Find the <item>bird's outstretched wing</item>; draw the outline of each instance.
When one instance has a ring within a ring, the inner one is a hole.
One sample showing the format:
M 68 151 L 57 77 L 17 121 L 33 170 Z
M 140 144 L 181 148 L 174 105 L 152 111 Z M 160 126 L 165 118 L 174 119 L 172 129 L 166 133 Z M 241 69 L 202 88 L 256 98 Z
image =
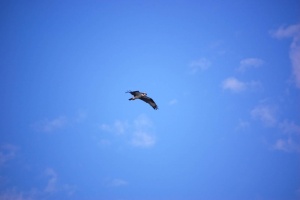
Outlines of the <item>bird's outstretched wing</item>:
M 153 107 L 153 109 L 157 110 L 158 108 L 157 104 L 155 103 L 153 99 L 147 96 L 144 96 L 140 98 L 140 99 L 149 104 Z
M 131 95 L 136 96 L 140 94 L 142 94 L 138 91 L 128 91 L 125 93 L 130 93 Z

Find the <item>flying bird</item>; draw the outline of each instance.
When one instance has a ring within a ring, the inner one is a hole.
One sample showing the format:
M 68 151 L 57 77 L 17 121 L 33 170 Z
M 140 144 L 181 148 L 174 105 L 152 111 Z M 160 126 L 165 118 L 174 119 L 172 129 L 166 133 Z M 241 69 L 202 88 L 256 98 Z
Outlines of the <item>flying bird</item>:
M 147 94 L 148 93 L 145 93 L 137 91 L 128 91 L 125 93 L 129 93 L 134 96 L 128 100 L 132 100 L 139 99 L 147 103 L 151 106 L 153 107 L 153 109 L 157 110 L 158 108 L 158 107 L 152 98 L 148 97 Z

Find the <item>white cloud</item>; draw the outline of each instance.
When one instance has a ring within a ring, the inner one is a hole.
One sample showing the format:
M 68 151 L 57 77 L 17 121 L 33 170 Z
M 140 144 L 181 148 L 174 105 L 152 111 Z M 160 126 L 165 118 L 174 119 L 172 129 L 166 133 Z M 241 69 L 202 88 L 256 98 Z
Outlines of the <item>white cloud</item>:
M 101 124 L 100 127 L 101 130 L 107 132 L 111 132 L 112 131 L 112 127 L 110 125 L 106 124 Z
M 249 128 L 250 124 L 248 121 L 240 120 L 239 121 L 239 122 L 235 129 L 238 131 L 240 131 L 245 130 Z
M 12 190 L 1 191 L 0 196 L 0 200 L 32 200 L 37 198 L 34 198 L 34 195 L 28 194 L 24 194 L 26 193 L 16 191 L 16 189 L 10 189 Z
M 64 183 L 61 187 L 63 192 L 67 194 L 68 196 L 72 196 L 75 192 L 77 188 L 75 185 L 65 184 Z
M 252 81 L 254 80 L 247 82 L 241 81 L 234 77 L 229 77 L 222 82 L 221 86 L 224 90 L 228 90 L 237 93 L 247 90 L 251 89 L 252 90 L 256 90 L 260 88 L 261 88 L 261 83 L 258 81 Z
M 277 150 L 281 150 L 287 152 L 300 152 L 300 126 L 291 121 L 287 120 L 282 121 L 284 122 L 279 123 L 279 127 L 284 135 L 280 136 L 282 137 L 276 141 L 273 147 L 273 148 Z
M 295 38 L 294 41 L 291 46 L 290 57 L 293 67 L 293 73 L 295 78 L 296 84 L 297 87 L 300 88 L 300 41 L 299 36 L 296 40 Z
M 14 158 L 18 149 L 18 147 L 14 145 L 10 144 L 5 144 L 0 146 L 0 167 L 4 165 L 10 160 Z
M 243 82 L 233 77 L 231 77 L 226 79 L 225 79 L 222 84 L 222 88 L 225 89 L 235 92 L 240 92 L 246 89 L 246 83 Z
M 153 129 L 153 124 L 151 120 L 145 115 L 141 115 L 137 117 L 137 118 L 130 122 L 120 120 L 116 120 L 113 124 L 109 125 L 110 124 L 101 124 L 100 127 L 101 130 L 107 132 L 114 133 L 115 135 L 116 136 L 123 135 L 122 139 L 123 138 L 128 139 L 129 144 L 139 147 L 149 147 L 154 145 L 156 141 L 155 137 L 154 137 L 152 129 Z M 102 139 L 100 141 L 100 145 L 108 145 L 112 144 L 112 140 Z
M 293 121 L 288 120 L 286 119 L 282 121 L 278 121 L 276 114 L 276 107 L 263 103 L 265 104 L 260 104 L 250 111 L 252 117 L 256 119 L 261 121 L 264 125 L 274 130 L 274 134 L 271 136 L 276 139 L 268 143 L 270 144 L 271 149 L 276 150 L 287 152 L 296 152 L 300 153 L 300 125 L 297 124 Z
M 46 180 L 46 184 L 40 184 L 37 186 L 23 190 L 19 190 L 17 187 L 13 187 L 5 189 L 2 188 L 1 192 L 0 190 L 0 200 L 24 200 L 45 199 L 49 199 L 50 196 L 59 194 L 60 195 L 65 195 L 69 196 L 73 195 L 77 188 L 73 185 L 66 184 L 62 184 L 59 180 L 59 178 L 57 173 L 53 168 L 47 167 L 43 172 L 42 177 Z
M 58 177 L 56 172 L 51 168 L 47 168 L 45 171 L 45 175 L 48 177 L 48 181 L 46 186 L 44 190 L 45 192 L 49 193 L 53 193 L 57 191 L 57 181 Z
M 294 24 L 296 25 L 291 25 L 287 27 L 281 27 L 275 31 L 271 31 L 271 35 L 274 37 L 279 39 L 284 38 L 292 38 L 292 42 L 290 46 L 290 52 L 289 54 L 292 65 L 292 69 L 296 84 L 297 87 L 300 88 L 300 24 Z
M 58 175 L 56 171 L 53 168 L 47 167 L 44 172 L 45 176 L 48 180 L 47 179 L 47 183 L 41 195 L 51 194 L 58 193 L 64 193 L 70 196 L 71 195 L 75 192 L 76 188 L 74 185 L 60 183 Z
M 287 152 L 300 152 L 300 148 L 299 143 L 296 143 L 296 141 L 290 137 L 286 139 L 278 139 L 274 145 L 273 147 L 275 150 L 279 150 Z
M 299 199 L 300 199 L 300 187 L 296 190 L 296 194 Z
M 128 125 L 127 121 L 115 120 L 116 121 L 112 124 L 111 125 L 107 124 L 102 124 L 100 125 L 100 129 L 107 132 L 111 132 L 116 134 L 119 135 L 124 134 L 128 127 Z
M 117 178 L 109 180 L 107 185 L 113 187 L 119 187 L 128 185 L 128 182 L 122 179 Z
M 275 114 L 275 108 L 268 105 L 259 105 L 252 109 L 251 112 L 251 116 L 256 119 L 259 119 L 264 125 L 268 126 L 272 126 L 276 125 L 277 121 Z
M 294 24 L 296 25 L 291 25 L 287 27 L 282 27 L 284 26 L 279 27 L 277 30 L 273 31 L 270 32 L 272 36 L 279 39 L 283 38 L 287 38 L 292 37 L 299 36 L 300 26 L 300 24 Z
M 291 121 L 285 120 L 279 124 L 279 126 L 283 132 L 284 133 L 289 134 L 293 134 L 300 135 L 300 126 Z
M 263 65 L 264 63 L 265 62 L 261 59 L 257 58 L 247 58 L 240 61 L 240 66 L 238 67 L 238 71 L 243 72 L 247 70 L 248 69 L 253 68 L 257 68 Z
M 125 122 L 118 120 L 116 120 L 113 126 L 116 132 L 116 133 L 120 134 L 124 134 L 125 131 L 127 127 L 128 126 L 126 120 Z
M 207 69 L 211 66 L 211 62 L 207 59 L 206 58 L 202 58 L 198 60 L 192 62 L 189 67 L 190 67 L 190 72 L 191 74 L 195 74 L 199 71 L 202 71 Z
M 75 116 L 74 121 L 77 123 L 83 122 L 87 117 L 88 116 L 86 111 L 84 110 L 79 110 Z
M 151 121 L 148 117 L 144 115 L 140 115 L 139 117 L 134 120 L 134 130 L 133 135 L 131 140 L 131 144 L 135 146 L 144 147 L 149 147 L 154 145 L 156 141 L 156 140 L 151 130 L 152 130 L 153 125 Z
M 37 131 L 44 132 L 52 132 L 62 128 L 63 127 L 67 124 L 67 118 L 65 116 L 61 116 L 51 120 L 46 119 L 41 121 L 36 122 L 33 126 Z
M 110 146 L 111 145 L 111 141 L 107 139 L 102 139 L 99 141 L 99 145 L 103 147 Z
M 133 137 L 131 141 L 131 142 L 134 146 L 147 147 L 153 146 L 155 143 L 155 137 L 151 134 L 149 132 L 141 131 L 136 131 L 133 135 Z
M 141 115 L 139 116 L 134 120 L 134 124 L 135 128 L 136 129 L 138 130 L 147 128 L 152 127 L 152 123 L 150 119 L 145 115 Z
M 174 105 L 178 103 L 178 100 L 176 99 L 172 99 L 169 103 L 169 105 Z

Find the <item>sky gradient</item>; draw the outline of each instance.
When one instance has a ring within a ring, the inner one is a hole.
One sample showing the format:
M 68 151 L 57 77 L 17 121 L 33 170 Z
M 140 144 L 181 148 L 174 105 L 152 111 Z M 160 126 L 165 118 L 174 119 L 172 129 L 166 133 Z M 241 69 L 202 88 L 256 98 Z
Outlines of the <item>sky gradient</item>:
M 67 199 L 74 200 L 170 200 L 295 200 L 300 199 L 300 0 L 259 0 L 247 1 L 241 0 L 153 1 L 17 1 L 0 1 L 0 68 L 1 72 L 0 87 L 1 96 L 0 173 L 0 200 L 41 200 Z M 160 109 L 154 110 L 141 100 L 127 101 L 131 96 L 127 90 L 139 90 L 148 94 L 157 104 Z

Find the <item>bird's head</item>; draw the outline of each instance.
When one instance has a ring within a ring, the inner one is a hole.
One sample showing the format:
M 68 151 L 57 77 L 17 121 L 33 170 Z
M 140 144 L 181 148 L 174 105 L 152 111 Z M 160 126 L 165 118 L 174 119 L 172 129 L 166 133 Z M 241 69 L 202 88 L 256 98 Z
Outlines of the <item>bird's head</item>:
M 147 93 L 142 93 L 143 96 L 147 96 Z

